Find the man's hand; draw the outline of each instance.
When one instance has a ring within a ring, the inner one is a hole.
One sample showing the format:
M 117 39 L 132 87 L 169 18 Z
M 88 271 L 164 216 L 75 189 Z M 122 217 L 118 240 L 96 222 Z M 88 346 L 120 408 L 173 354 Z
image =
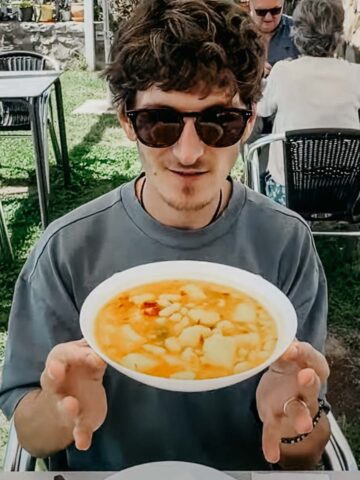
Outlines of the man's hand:
M 50 402 L 54 402 L 64 426 L 72 430 L 76 447 L 80 450 L 87 450 L 90 446 L 93 432 L 101 426 L 105 419 L 107 411 L 107 404 L 105 392 L 102 382 L 106 366 L 102 359 L 88 346 L 85 340 L 81 340 L 57 345 L 50 353 L 47 359 L 45 369 L 41 377 L 42 393 L 48 396 Z
M 263 424 L 262 448 L 267 462 L 276 463 L 280 461 L 280 446 L 282 437 L 291 437 L 312 431 L 312 419 L 318 411 L 318 399 L 321 385 L 325 382 L 329 375 L 329 367 L 324 356 L 307 343 L 294 341 L 287 351 L 280 359 L 270 366 L 269 370 L 264 374 L 258 386 L 256 396 L 258 412 Z

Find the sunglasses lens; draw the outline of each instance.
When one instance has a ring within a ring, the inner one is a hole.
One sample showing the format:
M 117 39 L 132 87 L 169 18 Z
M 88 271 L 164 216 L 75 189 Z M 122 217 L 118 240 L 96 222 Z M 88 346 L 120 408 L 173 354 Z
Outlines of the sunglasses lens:
M 255 9 L 257 16 L 264 17 L 269 13 L 273 16 L 279 15 L 281 13 L 282 7 L 273 7 L 275 8 L 267 9 Z
M 233 145 L 239 141 L 245 129 L 246 124 L 249 117 L 245 111 L 229 110 L 223 110 L 212 109 L 203 111 L 196 122 L 196 129 L 199 136 L 203 142 L 210 146 L 219 148 Z
M 270 12 L 272 16 L 275 16 L 280 14 L 282 9 L 282 7 L 277 7 L 270 9 Z
M 171 146 L 177 141 L 181 134 L 182 128 L 182 120 L 179 116 L 176 111 L 169 109 L 148 109 L 150 110 L 139 111 L 137 112 L 134 123 L 133 122 L 136 133 L 140 141 L 146 145 L 155 148 L 162 148 Z

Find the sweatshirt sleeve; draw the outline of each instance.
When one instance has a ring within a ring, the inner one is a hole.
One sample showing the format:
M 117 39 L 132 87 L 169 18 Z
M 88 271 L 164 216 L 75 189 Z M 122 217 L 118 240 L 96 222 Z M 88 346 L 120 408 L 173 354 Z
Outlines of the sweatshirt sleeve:
M 57 344 L 81 337 L 78 320 L 78 311 L 69 287 L 61 276 L 51 253 L 51 249 L 47 246 L 40 254 L 34 251 L 26 263 L 16 283 L 10 316 L 8 333 L 0 394 L 0 406 L 7 418 L 11 418 L 18 403 L 24 395 L 35 389 L 40 387 L 40 377 L 50 350 Z
M 316 249 L 313 237 L 308 227 L 299 222 L 298 227 L 300 231 L 296 238 L 290 242 L 290 248 L 284 253 L 279 270 L 281 277 L 279 283 L 282 289 L 292 302 L 296 310 L 298 319 L 298 325 L 297 338 L 301 341 L 305 341 L 310 343 L 318 350 L 324 353 L 327 330 L 327 320 L 328 308 L 327 285 L 325 273 Z

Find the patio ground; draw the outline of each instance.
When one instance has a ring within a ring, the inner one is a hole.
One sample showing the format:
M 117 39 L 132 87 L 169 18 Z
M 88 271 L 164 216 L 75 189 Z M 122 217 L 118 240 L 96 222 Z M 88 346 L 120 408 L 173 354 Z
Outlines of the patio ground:
M 60 174 L 52 160 L 51 171 L 53 188 L 50 214 L 53 219 L 134 177 L 140 169 L 135 150 L 125 141 L 113 115 L 97 116 L 93 115 L 79 116 L 71 112 L 89 98 L 105 98 L 105 87 L 96 74 L 79 70 L 65 73 L 62 78 L 70 159 L 73 171 L 73 181 L 69 191 L 63 188 Z M 329 398 L 335 414 L 347 436 L 360 466 L 360 252 L 359 243 L 353 239 L 324 238 L 316 241 L 317 247 L 326 271 L 329 287 L 329 339 L 327 347 L 327 355 L 332 371 L 329 383 Z M 3 200 L 16 258 L 14 265 L 6 268 L 0 264 L 0 322 L 3 332 L 0 336 L 0 365 L 3 358 L 3 346 L 14 284 L 23 263 L 30 249 L 41 233 L 37 199 L 34 166 L 31 141 L 23 139 L 2 139 L 0 145 L 0 195 L 3 188 L 22 187 Z M 0 461 L 6 439 L 7 422 L 0 416 Z M 239 175 L 242 166 L 237 164 L 235 174 Z

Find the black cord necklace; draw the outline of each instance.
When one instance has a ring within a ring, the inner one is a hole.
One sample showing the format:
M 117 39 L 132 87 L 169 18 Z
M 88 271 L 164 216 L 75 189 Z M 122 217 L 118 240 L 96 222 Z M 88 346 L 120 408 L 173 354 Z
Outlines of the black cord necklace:
M 220 189 L 219 198 L 218 204 L 213 216 L 210 221 L 206 226 L 207 226 L 214 222 L 217 218 L 220 212 L 221 207 L 222 203 L 222 189 Z M 141 207 L 146 211 L 147 211 L 144 204 L 144 200 L 143 198 L 144 192 L 144 188 L 146 181 L 146 176 L 141 186 L 139 200 Z

